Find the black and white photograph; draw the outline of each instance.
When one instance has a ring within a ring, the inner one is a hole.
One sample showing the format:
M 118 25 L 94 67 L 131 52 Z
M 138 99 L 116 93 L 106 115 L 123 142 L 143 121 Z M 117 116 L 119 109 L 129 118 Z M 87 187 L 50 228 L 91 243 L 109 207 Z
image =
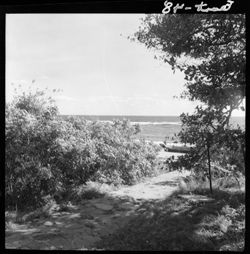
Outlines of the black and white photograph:
M 246 31 L 246 14 L 226 12 L 235 2 L 227 0 L 223 6 L 209 7 L 205 3 L 196 6 L 197 13 L 178 13 L 179 9 L 192 8 L 183 0 L 183 5 L 168 1 L 162 1 L 162 9 L 157 13 L 7 13 L 5 17 L 5 190 L 5 249 L 37 250 L 162 251 L 243 251 L 245 247 L 245 165 L 246 159 L 245 145 Z

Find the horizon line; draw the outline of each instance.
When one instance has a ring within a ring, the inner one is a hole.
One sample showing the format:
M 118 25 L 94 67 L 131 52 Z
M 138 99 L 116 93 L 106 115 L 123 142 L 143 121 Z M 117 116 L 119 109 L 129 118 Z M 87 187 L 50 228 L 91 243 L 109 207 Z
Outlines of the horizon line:
M 171 116 L 176 117 L 180 117 L 181 113 L 180 115 L 135 115 L 119 114 L 58 114 L 62 116 L 68 115 L 79 116 L 79 115 L 84 116 L 142 116 L 157 117 L 166 117 Z M 245 118 L 245 116 L 230 116 L 233 117 L 241 117 Z
M 180 116 L 178 115 L 135 115 L 119 114 L 58 114 L 61 115 L 78 115 L 93 116 L 159 116 L 157 117 L 164 116 Z

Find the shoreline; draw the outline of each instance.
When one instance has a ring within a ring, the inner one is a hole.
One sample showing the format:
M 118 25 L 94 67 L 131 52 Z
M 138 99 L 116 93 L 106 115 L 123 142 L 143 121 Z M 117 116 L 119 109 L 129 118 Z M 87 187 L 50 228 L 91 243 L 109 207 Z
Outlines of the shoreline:
M 165 145 L 166 147 L 170 146 L 169 147 L 193 147 L 194 145 L 187 144 L 179 142 L 175 143 L 176 142 L 170 142 L 164 143 L 164 141 L 158 141 L 144 140 L 148 143 L 150 143 L 151 142 L 162 147 L 161 144 Z
M 164 151 L 166 150 L 160 145 L 165 143 L 161 141 L 151 141 L 156 145 L 157 145 L 161 147 L 161 149 L 158 153 L 158 156 L 157 157 L 162 160 L 163 159 L 167 159 L 171 157 L 174 157 L 172 158 L 176 159 L 180 156 L 185 155 L 185 153 L 177 152 Z M 183 143 L 166 143 L 168 144 L 172 144 L 176 146 L 178 144 L 180 148 L 182 144 Z

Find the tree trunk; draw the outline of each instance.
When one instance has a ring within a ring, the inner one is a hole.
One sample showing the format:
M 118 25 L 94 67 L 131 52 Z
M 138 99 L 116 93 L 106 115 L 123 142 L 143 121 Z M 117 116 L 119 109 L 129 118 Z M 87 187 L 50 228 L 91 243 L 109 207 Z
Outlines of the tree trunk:
M 241 144 L 241 148 L 244 160 L 244 168 L 246 164 L 245 151 L 244 146 L 245 145 Z
M 211 168 L 210 153 L 210 148 L 208 140 L 207 143 L 207 153 L 208 163 L 209 175 L 210 189 L 211 194 L 213 193 L 212 186 L 212 181 Z

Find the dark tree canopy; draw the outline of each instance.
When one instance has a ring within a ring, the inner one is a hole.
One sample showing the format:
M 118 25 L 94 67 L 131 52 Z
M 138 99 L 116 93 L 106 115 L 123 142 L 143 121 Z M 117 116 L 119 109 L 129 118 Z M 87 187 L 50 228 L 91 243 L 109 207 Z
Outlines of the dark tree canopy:
M 245 132 L 241 129 L 231 129 L 229 122 L 233 110 L 238 109 L 244 110 L 242 103 L 245 97 L 245 91 L 246 55 L 245 16 L 241 14 L 191 14 L 187 15 L 179 14 L 168 14 L 164 15 L 155 14 L 147 15 L 142 21 L 142 25 L 134 35 L 134 39 L 144 44 L 150 49 L 156 49 L 159 54 L 155 57 L 171 65 L 173 70 L 178 69 L 185 73 L 186 87 L 185 91 L 181 94 L 181 98 L 187 98 L 192 101 L 196 101 L 200 102 L 193 114 L 181 114 L 182 128 L 178 135 L 181 142 L 193 144 L 194 145 L 189 154 L 179 157 L 177 161 L 169 162 L 174 167 L 184 167 L 202 172 L 207 168 L 210 182 L 210 189 L 212 193 L 212 165 L 216 164 L 228 168 L 237 168 L 238 171 L 244 172 L 244 166 L 242 161 L 245 161 Z
M 135 38 L 148 47 L 156 49 L 161 53 L 159 58 L 165 62 L 169 63 L 173 69 L 177 68 L 185 72 L 186 85 L 186 89 L 181 97 L 186 97 L 191 100 L 197 100 L 201 102 L 214 112 L 220 115 L 219 119 L 222 124 L 228 124 L 229 119 L 233 110 L 239 108 L 245 96 L 246 49 L 245 22 L 245 16 L 241 14 L 183 14 L 172 14 L 162 15 L 157 14 L 155 15 L 147 15 L 143 22 L 142 26 L 135 34 Z

